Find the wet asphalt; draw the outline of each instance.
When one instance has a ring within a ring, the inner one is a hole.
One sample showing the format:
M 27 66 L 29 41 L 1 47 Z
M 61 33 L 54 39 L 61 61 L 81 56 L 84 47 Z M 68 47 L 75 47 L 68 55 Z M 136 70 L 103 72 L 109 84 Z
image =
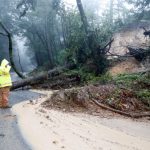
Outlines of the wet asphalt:
M 0 150 L 31 150 L 30 146 L 29 146 L 23 138 L 19 130 L 18 126 L 17 117 L 12 114 L 10 109 L 0 109 Z M 40 94 L 35 93 L 30 91 L 25 90 L 21 91 L 22 90 L 18 91 L 14 91 L 10 93 L 9 99 L 10 105 L 13 105 L 23 101 L 34 99 L 40 97 Z

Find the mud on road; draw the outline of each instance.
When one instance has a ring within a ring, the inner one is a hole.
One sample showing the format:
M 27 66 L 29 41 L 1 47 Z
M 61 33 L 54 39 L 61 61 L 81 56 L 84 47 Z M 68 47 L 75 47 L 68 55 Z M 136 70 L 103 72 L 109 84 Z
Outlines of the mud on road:
M 0 150 L 29 150 L 31 149 L 23 138 L 20 131 L 18 127 L 18 123 L 16 115 L 12 114 L 11 109 L 0 109 Z M 23 101 L 30 100 L 30 99 L 34 99 L 40 96 L 40 94 L 28 91 L 15 91 L 10 93 L 10 105 L 14 106 L 14 105 Z
M 76 112 L 68 113 L 52 109 L 47 109 L 43 108 L 40 104 L 48 98 L 51 94 L 51 91 L 47 93 L 47 97 L 45 97 L 31 101 L 25 102 L 15 105 L 13 110 L 19 117 L 19 124 L 22 133 L 27 140 L 32 146 L 32 149 L 39 150 L 50 150 L 48 149 L 57 150 L 63 150 L 61 149 L 70 150 L 111 150 L 144 150 L 149 150 L 150 144 L 150 122 L 142 120 L 134 120 L 122 117 L 115 116 L 111 116 L 107 117 L 104 114 L 104 117 L 98 116 L 93 116 L 88 114 L 82 113 L 74 113 Z M 46 93 L 46 91 L 43 92 Z

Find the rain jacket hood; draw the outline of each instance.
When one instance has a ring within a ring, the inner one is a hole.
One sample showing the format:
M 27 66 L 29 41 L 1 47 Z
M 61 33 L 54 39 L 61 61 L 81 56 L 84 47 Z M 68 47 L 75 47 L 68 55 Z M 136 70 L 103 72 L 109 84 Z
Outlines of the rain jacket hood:
M 5 59 L 3 59 L 1 63 L 1 67 L 4 67 L 10 63 Z
M 12 83 L 10 73 L 11 66 L 7 65 L 10 63 L 5 59 L 3 59 L 1 63 L 0 70 L 0 88 L 3 87 L 13 86 L 12 85 Z

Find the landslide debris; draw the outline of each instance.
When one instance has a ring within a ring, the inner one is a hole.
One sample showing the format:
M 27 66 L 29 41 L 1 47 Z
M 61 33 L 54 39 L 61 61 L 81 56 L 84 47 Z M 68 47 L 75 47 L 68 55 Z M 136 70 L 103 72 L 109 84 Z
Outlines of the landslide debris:
M 150 111 L 149 107 L 139 100 L 135 92 L 131 90 L 125 89 L 120 89 L 116 86 L 112 84 L 108 85 L 91 85 L 78 88 L 74 88 L 70 89 L 62 90 L 56 92 L 48 99 L 44 102 L 43 101 L 42 106 L 48 109 L 54 109 L 61 110 L 67 112 L 80 112 L 97 113 L 101 112 L 102 108 L 95 104 L 94 100 L 95 101 L 109 108 L 120 111 L 126 113 L 133 113 L 150 112 Z

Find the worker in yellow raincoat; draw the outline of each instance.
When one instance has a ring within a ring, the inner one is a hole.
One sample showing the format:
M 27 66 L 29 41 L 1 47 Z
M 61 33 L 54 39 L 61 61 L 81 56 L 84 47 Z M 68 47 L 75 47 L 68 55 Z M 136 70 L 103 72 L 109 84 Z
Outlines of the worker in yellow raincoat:
M 8 103 L 8 99 L 10 88 L 12 85 L 12 83 L 10 73 L 11 66 L 9 66 L 9 62 L 5 59 L 3 59 L 1 63 L 0 70 L 0 108 L 10 108 L 9 104 Z

